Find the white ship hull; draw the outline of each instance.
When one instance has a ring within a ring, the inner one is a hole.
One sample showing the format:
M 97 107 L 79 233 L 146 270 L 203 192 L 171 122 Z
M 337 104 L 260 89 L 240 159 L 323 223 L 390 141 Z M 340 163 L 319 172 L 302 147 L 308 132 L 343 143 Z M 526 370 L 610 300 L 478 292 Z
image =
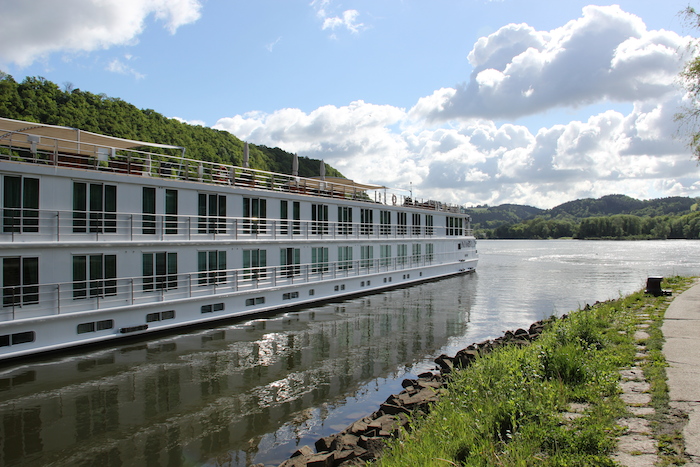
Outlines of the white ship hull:
M 3 198 L 3 223 L 0 235 L 0 257 L 3 267 L 3 305 L 0 311 L 0 360 L 163 331 L 290 308 L 473 271 L 479 259 L 467 216 L 459 207 L 389 195 L 384 187 L 359 185 L 347 180 L 307 179 L 133 150 L 146 144 L 87 134 L 77 143 L 58 127 L 38 126 L 29 130 L 13 120 L 0 119 L 0 170 Z

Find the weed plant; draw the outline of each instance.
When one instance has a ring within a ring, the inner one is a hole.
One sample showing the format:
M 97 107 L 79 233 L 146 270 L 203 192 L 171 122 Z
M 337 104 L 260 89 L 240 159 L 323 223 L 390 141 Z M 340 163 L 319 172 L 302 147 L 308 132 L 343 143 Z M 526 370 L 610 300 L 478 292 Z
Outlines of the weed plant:
M 632 365 L 636 351 L 634 336 L 639 310 L 658 300 L 640 291 L 620 299 L 588 306 L 561 319 L 551 321 L 537 342 L 523 347 L 502 347 L 477 360 L 467 369 L 453 373 L 447 392 L 425 418 L 413 420 L 411 431 L 395 439 L 378 462 L 379 466 L 535 466 L 616 466 L 610 457 L 620 431 L 615 421 L 627 412 L 619 397 L 619 369 Z M 575 407 L 579 413 L 571 413 Z

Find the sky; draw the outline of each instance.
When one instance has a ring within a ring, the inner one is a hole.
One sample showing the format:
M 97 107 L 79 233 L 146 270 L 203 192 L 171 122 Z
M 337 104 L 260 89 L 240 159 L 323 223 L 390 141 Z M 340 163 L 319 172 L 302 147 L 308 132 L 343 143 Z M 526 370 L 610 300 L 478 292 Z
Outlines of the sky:
M 679 13 L 695 0 L 633 0 L 596 4 L 573 0 L 103 0 L 0 0 L 0 69 L 18 81 L 39 75 L 65 89 L 74 88 L 121 99 L 143 109 L 152 109 L 169 117 L 230 132 L 243 140 L 323 160 L 355 181 L 408 190 L 418 199 L 433 199 L 468 206 L 514 203 L 549 208 L 571 200 L 621 193 L 639 199 L 700 195 L 700 167 L 687 145 L 687 131 L 673 118 L 688 102 L 677 78 L 697 31 L 688 26 Z

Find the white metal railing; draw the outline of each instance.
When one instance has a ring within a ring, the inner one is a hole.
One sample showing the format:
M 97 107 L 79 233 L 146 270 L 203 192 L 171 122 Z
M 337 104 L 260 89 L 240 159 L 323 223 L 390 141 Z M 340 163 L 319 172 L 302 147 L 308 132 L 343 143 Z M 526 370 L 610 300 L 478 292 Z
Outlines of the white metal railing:
M 384 224 L 353 222 L 341 222 L 230 217 L 201 215 L 194 216 L 93 211 L 60 211 L 14 208 L 7 208 L 1 210 L 0 243 L 77 241 L 94 240 L 127 241 L 211 239 L 216 240 L 259 239 L 273 240 L 294 239 L 379 239 L 463 237 L 472 234 L 472 228 L 439 226 Z
M 74 141 L 31 134 L 29 130 L 18 132 L 0 128 L 0 159 L 29 163 L 53 165 L 85 170 L 93 170 L 160 178 L 193 181 L 210 184 L 253 188 L 273 191 L 290 192 L 332 198 L 349 199 L 387 205 L 397 205 L 453 213 L 467 213 L 464 207 L 432 200 L 418 201 L 398 190 L 388 193 L 386 187 L 375 187 L 373 196 L 367 195 L 367 187 L 355 184 L 351 181 L 327 181 L 316 178 L 307 178 L 240 167 L 214 162 L 186 158 L 181 155 L 156 153 L 132 149 L 123 149 L 93 144 L 78 143 Z
M 405 270 L 421 266 L 454 262 L 454 254 L 423 254 L 388 258 L 357 259 L 339 262 L 327 262 L 208 271 L 129 278 L 116 278 L 45 284 L 27 285 L 3 288 L 2 307 L 0 311 L 0 321 L 74 313 L 84 311 L 153 303 L 174 300 L 254 290 L 263 290 L 268 288 L 287 285 L 315 283 L 342 278 Z

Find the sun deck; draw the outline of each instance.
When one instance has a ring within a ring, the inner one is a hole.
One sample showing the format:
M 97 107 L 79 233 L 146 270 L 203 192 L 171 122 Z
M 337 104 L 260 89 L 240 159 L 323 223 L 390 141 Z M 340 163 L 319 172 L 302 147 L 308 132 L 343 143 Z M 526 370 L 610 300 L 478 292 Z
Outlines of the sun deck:
M 66 127 L 38 124 L 0 118 L 0 159 L 19 162 L 149 177 L 282 192 L 288 192 L 330 198 L 345 199 L 394 206 L 402 206 L 443 212 L 464 213 L 463 207 L 431 200 L 417 201 L 399 190 L 391 191 L 386 187 L 378 185 L 360 184 L 348 179 L 329 177 L 308 178 L 264 171 L 215 162 L 186 158 L 184 147 L 135 141 L 106 136 Z

